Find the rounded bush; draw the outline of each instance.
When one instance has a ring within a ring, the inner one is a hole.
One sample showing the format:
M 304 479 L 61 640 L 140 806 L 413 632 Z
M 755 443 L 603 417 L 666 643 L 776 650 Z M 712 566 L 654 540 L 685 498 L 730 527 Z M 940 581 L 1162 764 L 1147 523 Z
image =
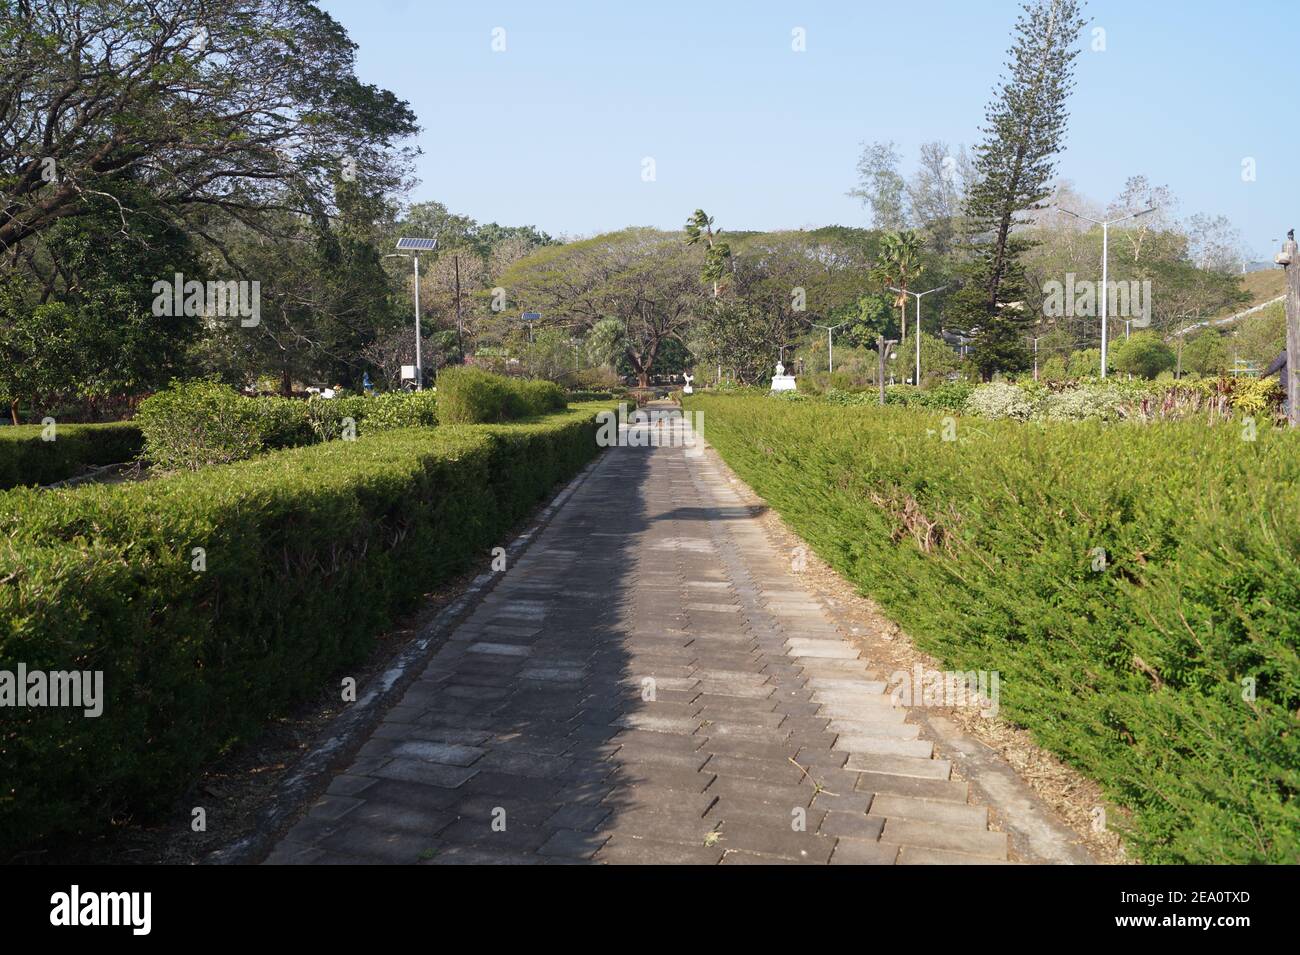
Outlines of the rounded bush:
M 1032 417 L 1033 405 L 1023 391 L 1017 386 L 1003 382 L 993 382 L 981 385 L 972 391 L 966 402 L 966 411 L 972 414 L 991 419 L 1011 419 L 1025 421 Z

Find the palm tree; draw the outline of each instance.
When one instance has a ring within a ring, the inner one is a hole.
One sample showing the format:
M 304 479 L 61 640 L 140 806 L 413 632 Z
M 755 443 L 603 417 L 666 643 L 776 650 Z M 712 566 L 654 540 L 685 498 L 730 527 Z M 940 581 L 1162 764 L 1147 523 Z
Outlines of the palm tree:
M 901 289 L 895 303 L 900 309 L 901 340 L 905 340 L 907 324 L 906 318 L 907 292 L 910 284 L 920 277 L 924 270 L 921 260 L 921 241 L 918 235 L 910 230 L 898 232 L 888 232 L 882 237 L 879 257 L 872 273 L 874 277 L 883 287 Z
M 727 243 L 716 241 L 721 235 L 721 230 L 713 231 L 714 218 L 710 217 L 701 209 L 697 209 L 685 224 L 686 240 L 687 245 L 694 245 L 703 240 L 706 244 L 705 264 L 702 274 L 703 281 L 712 283 L 714 300 L 718 298 L 720 291 L 720 283 L 725 274 L 726 261 L 732 256 Z

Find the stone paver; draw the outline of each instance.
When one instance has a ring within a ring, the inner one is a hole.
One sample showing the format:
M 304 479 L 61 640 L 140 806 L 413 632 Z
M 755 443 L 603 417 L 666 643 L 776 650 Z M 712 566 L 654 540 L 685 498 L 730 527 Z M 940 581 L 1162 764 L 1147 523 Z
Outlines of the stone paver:
M 272 852 L 268 863 L 559 864 L 576 862 L 666 864 L 909 864 L 1005 862 L 1007 837 L 987 829 L 987 809 L 966 804 L 968 790 L 885 693 L 885 683 L 841 634 L 819 600 L 809 594 L 725 477 L 707 457 L 673 446 L 610 448 L 515 565 L 438 652 L 347 768 Z

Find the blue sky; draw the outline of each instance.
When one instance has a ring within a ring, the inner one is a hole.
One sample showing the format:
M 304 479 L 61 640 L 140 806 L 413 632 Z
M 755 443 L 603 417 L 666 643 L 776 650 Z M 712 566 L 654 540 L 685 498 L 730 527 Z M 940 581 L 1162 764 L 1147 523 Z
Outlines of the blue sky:
M 793 3 L 719 0 L 632 2 L 445 3 L 416 0 L 323 0 L 358 45 L 358 74 L 410 101 L 423 127 L 415 200 L 435 199 L 481 221 L 536 225 L 554 234 L 581 235 L 638 224 L 677 229 L 693 209 L 703 205 L 724 229 L 766 229 L 868 224 L 865 210 L 849 196 L 862 140 L 894 140 L 909 170 L 923 141 L 973 144 L 1006 53 L 1018 5 L 1014 0 Z M 1232 4 L 1202 0 L 1092 0 L 1085 12 L 1105 33 L 1106 51 L 1081 53 L 1068 135 L 1058 173 L 1095 201 L 1111 200 L 1133 173 L 1172 187 L 1181 213 L 1225 213 L 1256 255 L 1267 255 L 1300 213 L 1300 117 L 1294 63 L 1300 30 L 1293 6 L 1276 0 L 1246 0 Z M 792 51 L 792 29 L 806 30 L 806 52 Z M 1257 180 L 1242 182 L 1242 160 L 1254 158 Z M 492 51 L 493 28 L 504 29 L 505 52 Z M 641 178 L 644 158 L 655 160 L 655 182 Z

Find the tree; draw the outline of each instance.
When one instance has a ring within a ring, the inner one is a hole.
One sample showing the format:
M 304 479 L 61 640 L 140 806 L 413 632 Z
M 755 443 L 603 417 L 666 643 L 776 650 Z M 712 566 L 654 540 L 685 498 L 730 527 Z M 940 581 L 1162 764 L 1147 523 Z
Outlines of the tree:
M 20 401 L 53 412 L 61 402 L 88 405 L 93 416 L 106 400 L 116 404 L 164 384 L 181 369 L 187 347 L 199 331 L 201 319 L 195 316 L 156 317 L 152 311 L 154 281 L 181 272 L 191 276 L 200 274 L 195 246 L 177 229 L 151 212 L 148 196 L 132 194 L 132 206 L 143 211 L 128 213 L 126 231 L 117 205 L 93 196 L 86 215 L 57 220 L 21 251 L 27 269 L 0 274 L 0 387 L 9 397 L 13 417 Z
M 627 331 L 620 319 L 610 318 L 594 323 L 586 337 L 585 344 L 588 362 L 593 365 L 614 368 L 625 353 L 627 346 L 626 339 Z
M 893 142 L 864 144 L 857 166 L 859 185 L 846 194 L 859 199 L 870 212 L 873 224 L 877 229 L 902 230 L 908 226 L 904 199 L 906 183 L 897 170 L 899 158 Z
M 724 299 L 711 303 L 699 325 L 693 330 L 690 344 L 698 363 L 708 367 L 720 366 L 725 370 L 731 370 L 740 383 L 755 384 L 770 376 L 774 365 L 773 353 L 778 343 L 773 341 L 770 316 L 759 303 L 753 301 Z
M 702 280 L 712 285 L 714 299 L 718 298 L 720 291 L 720 285 L 732 254 L 727 243 L 718 241 L 722 231 L 713 232 L 714 219 L 710 217 L 701 209 L 697 209 L 687 221 L 685 227 L 687 245 L 696 245 L 702 241 L 706 244 L 704 265 L 701 275 Z
M 1190 372 L 1201 375 L 1220 375 L 1228 370 L 1229 361 L 1222 335 L 1215 329 L 1205 329 L 1188 338 L 1184 345 L 1181 341 L 1180 371 Z
M 702 256 L 673 234 L 645 228 L 632 228 L 566 244 L 541 248 L 512 265 L 499 280 L 521 306 L 541 310 L 550 324 L 570 325 L 581 332 L 606 318 L 618 319 L 626 330 L 623 356 L 642 385 L 647 385 L 670 341 L 681 342 L 690 324 L 701 312 L 707 299 L 699 280 Z
M 1142 332 L 1116 343 L 1112 363 L 1117 371 L 1145 379 L 1154 379 L 1159 373 L 1173 369 L 1176 363 L 1176 357 L 1173 350 L 1156 335 L 1148 332 Z
M 953 154 L 943 141 L 935 141 L 921 144 L 919 168 L 906 188 L 912 218 L 924 233 L 931 248 L 939 255 L 948 255 L 952 250 L 955 239 L 962 229 L 962 209 L 967 192 L 974 177 L 973 166 L 964 148 Z
M 1024 332 L 1013 318 L 1025 310 L 1013 307 L 1024 300 L 1025 286 L 1020 258 L 1028 244 L 1013 237 L 1013 230 L 1030 222 L 1032 213 L 1042 208 L 1067 125 L 1066 101 L 1073 84 L 1074 63 L 1078 53 L 1075 43 L 1084 24 L 1077 0 L 1032 0 L 1018 18 L 1006 76 L 986 113 L 983 142 L 975 149 L 976 178 L 966 205 L 967 227 L 974 253 L 984 261 L 969 274 L 978 284 L 978 295 L 968 295 L 965 301 L 966 322 L 980 330 L 975 343 L 975 360 L 985 378 L 997 370 L 1022 368 L 1023 346 L 1015 347 Z M 1008 359 L 1013 366 L 1000 365 Z
M 1114 232 L 1117 243 L 1127 246 L 1134 264 L 1139 264 L 1148 238 L 1152 235 L 1169 228 L 1177 201 L 1169 187 L 1152 185 L 1143 174 L 1129 177 L 1118 199 L 1107 209 L 1106 218 L 1110 219 L 1145 209 L 1154 209 L 1149 213 L 1123 222 Z
M 364 358 L 368 349 L 395 328 L 409 325 L 410 307 L 400 298 L 398 281 L 384 267 L 380 242 L 391 226 L 392 206 L 355 183 L 341 182 L 337 190 L 339 214 L 305 219 L 282 213 L 265 233 L 230 219 L 212 233 L 215 241 L 260 285 L 261 313 L 257 325 L 245 328 L 236 323 L 208 329 L 199 370 L 225 373 L 243 385 L 266 374 L 279 379 L 281 393 L 290 394 L 295 381 L 358 386 L 366 370 L 384 371 Z
M 1101 353 L 1099 348 L 1088 348 L 1072 352 L 1068 359 L 1067 366 L 1068 377 L 1073 378 L 1096 377 L 1100 375 L 1101 359 Z M 1108 373 L 1114 369 L 1114 353 L 1108 349 L 1107 360 L 1107 369 Z
M 538 330 L 534 333 L 533 340 L 527 347 L 525 363 L 530 377 L 558 380 L 577 372 L 580 359 L 579 347 L 574 338 L 564 329 L 551 327 Z
M 894 303 L 900 310 L 900 325 L 902 340 L 906 339 L 908 295 L 909 285 L 919 278 L 924 271 L 919 238 L 914 232 L 906 231 L 886 233 L 882 240 L 879 258 L 872 272 L 873 278 L 884 288 L 898 289 Z
M 1235 274 L 1240 272 L 1244 256 L 1242 250 L 1243 243 L 1240 233 L 1225 216 L 1198 213 L 1188 218 L 1185 228 L 1189 243 L 1189 256 L 1199 268 Z
M 896 338 L 899 332 L 899 314 L 896 310 L 896 296 L 892 293 L 869 293 L 859 297 L 857 301 L 833 311 L 829 317 L 829 324 L 847 323 L 836 334 L 836 341 L 858 347 L 874 347 L 878 337 Z
M 1280 302 L 1237 322 L 1233 345 L 1236 356 L 1261 368 L 1265 367 L 1286 348 L 1286 321 L 1284 305 Z
M 962 368 L 962 361 L 953 348 L 940 338 L 930 334 L 923 333 L 921 337 L 921 359 L 923 382 L 928 382 L 943 378 Z M 915 347 L 899 348 L 897 361 L 893 367 L 895 373 L 907 380 L 915 381 Z
M 354 46 L 336 21 L 311 3 L 255 0 L 9 0 L 4 27 L 5 51 L 0 57 L 0 121 L 7 145 L 0 158 L 0 248 L 12 248 L 64 218 L 88 214 L 97 195 L 130 211 L 129 184 L 144 184 L 162 213 L 183 219 L 198 233 L 211 210 L 220 209 L 246 223 L 258 223 L 262 213 L 279 210 L 310 216 L 332 211 L 329 201 L 338 176 L 367 182 L 377 192 L 399 187 L 411 156 L 395 144 L 418 130 L 409 107 L 390 93 L 361 83 L 353 74 Z
M 734 254 L 733 295 L 761 307 L 768 316 L 771 332 L 768 338 L 778 344 L 787 344 L 802 331 L 800 325 L 812 321 L 824 322 L 838 310 L 854 304 L 861 295 L 870 252 L 861 230 L 842 230 L 832 228 L 809 231 L 789 231 L 758 233 L 737 240 Z

